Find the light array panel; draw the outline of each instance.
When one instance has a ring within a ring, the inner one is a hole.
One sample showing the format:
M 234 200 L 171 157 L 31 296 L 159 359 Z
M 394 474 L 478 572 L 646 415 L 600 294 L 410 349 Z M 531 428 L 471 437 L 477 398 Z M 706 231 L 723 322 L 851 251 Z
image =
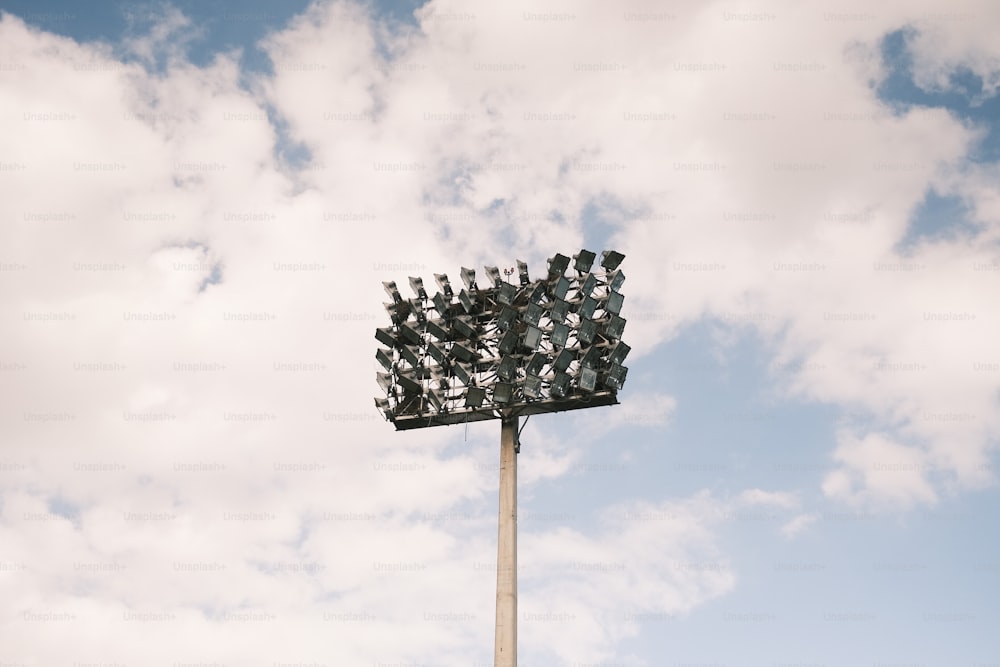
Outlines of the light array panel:
M 601 253 L 600 270 L 592 267 L 597 254 L 583 249 L 571 258 L 559 253 L 549 259 L 545 276 L 531 281 L 526 263 L 517 260 L 517 283 L 504 281 L 496 267 L 487 266 L 480 286 L 474 269 L 461 268 L 462 287 L 457 291 L 445 274 L 434 274 L 440 291 L 429 297 L 421 277 L 408 278 L 414 298 L 404 299 L 394 282 L 382 283 L 392 301 L 385 304 L 392 325 L 376 329 L 375 336 L 380 344 L 375 356 L 382 369 L 375 377 L 384 393 L 375 399 L 376 406 L 398 430 L 500 418 L 504 413 L 526 415 L 616 404 L 628 371 L 623 362 L 630 349 L 621 339 L 626 320 L 621 316 L 624 275 L 618 267 L 625 256 L 612 250 Z M 503 272 L 512 277 L 513 268 Z

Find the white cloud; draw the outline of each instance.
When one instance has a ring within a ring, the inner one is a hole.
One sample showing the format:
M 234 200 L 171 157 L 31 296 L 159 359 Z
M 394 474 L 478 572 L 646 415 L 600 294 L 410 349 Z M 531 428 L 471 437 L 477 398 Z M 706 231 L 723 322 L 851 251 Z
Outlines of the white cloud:
M 799 534 L 816 521 L 818 516 L 814 514 L 799 514 L 781 526 L 780 531 L 784 536 L 790 538 Z
M 776 492 L 766 491 L 759 489 L 749 489 L 744 491 L 739 495 L 738 499 L 741 504 L 752 506 L 756 505 L 771 506 L 779 508 L 793 508 L 798 506 L 799 502 L 795 494 L 788 492 Z
M 677 400 L 672 396 L 656 392 L 633 391 L 629 393 L 626 400 L 622 399 L 622 404 L 612 408 L 580 413 L 578 420 L 578 431 L 584 438 L 594 438 L 612 432 L 616 429 L 625 426 L 635 426 L 651 428 L 661 428 L 669 423 L 677 407 Z
M 859 505 L 872 505 L 890 509 L 907 508 L 917 505 L 933 505 L 938 501 L 938 497 L 928 478 L 931 467 L 926 453 L 915 447 L 907 447 L 880 434 L 870 433 L 860 438 L 844 431 L 838 435 L 838 445 L 833 457 L 840 465 L 823 480 L 823 491 L 827 496 Z
M 566 528 L 541 535 L 529 534 L 520 542 L 519 566 L 523 564 L 523 582 L 528 591 L 519 598 L 519 611 L 524 621 L 519 630 L 526 642 L 545 659 L 557 659 L 569 664 L 574 661 L 610 659 L 615 654 L 608 648 L 627 636 L 635 636 L 642 621 L 673 619 L 688 614 L 693 608 L 732 590 L 737 580 L 728 561 L 716 545 L 713 530 L 724 513 L 720 503 L 703 493 L 682 502 L 630 502 L 606 509 L 602 515 L 604 526 L 600 533 L 591 537 Z
M 924 13 L 915 17 L 911 24 L 912 31 L 908 35 L 907 43 L 913 55 L 915 82 L 925 89 L 939 91 L 952 89 L 952 78 L 963 69 L 981 78 L 983 91 L 978 101 L 995 95 L 1000 84 L 1000 50 L 991 34 L 1000 16 L 996 5 L 987 1 L 969 1 L 950 7 L 928 5 Z

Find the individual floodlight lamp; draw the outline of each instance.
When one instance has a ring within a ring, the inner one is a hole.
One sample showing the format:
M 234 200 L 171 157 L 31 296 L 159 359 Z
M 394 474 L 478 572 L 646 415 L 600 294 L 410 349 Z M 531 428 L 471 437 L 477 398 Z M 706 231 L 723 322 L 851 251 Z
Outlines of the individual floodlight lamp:
M 548 271 L 550 279 L 563 275 L 566 271 L 568 267 L 570 259 L 566 256 L 558 253 L 548 260 Z
M 612 290 L 608 295 L 605 305 L 605 310 L 616 315 L 620 314 L 623 304 L 624 296 L 620 293 Z
M 502 281 L 498 287 L 497 296 L 498 303 L 509 305 L 513 304 L 517 294 L 517 288 L 512 284 Z
M 544 312 L 544 309 L 536 303 L 528 303 L 525 308 L 522 318 L 525 323 L 531 325 L 537 325 L 539 322 Z
M 423 285 L 423 281 L 421 277 L 411 277 L 408 278 L 411 289 L 419 299 L 424 300 L 428 299 L 427 293 Z
M 564 348 L 558 352 L 555 357 L 552 364 L 553 368 L 557 371 L 566 371 L 575 357 L 574 351 L 568 348 Z
M 511 381 L 517 377 L 517 360 L 511 355 L 507 355 L 502 358 L 497 369 L 497 374 L 499 378 L 507 381 Z
M 419 345 L 423 342 L 423 338 L 419 332 L 409 324 L 400 324 L 399 330 L 403 338 L 410 343 L 414 345 Z
M 595 312 L 599 302 L 593 296 L 586 296 L 580 304 L 578 311 L 579 317 L 587 319 L 591 319 Z
M 558 323 L 553 326 L 550 338 L 553 345 L 559 347 L 565 347 L 568 341 L 570 329 L 568 325 L 562 323 Z
M 473 381 L 472 376 L 462 363 L 458 362 L 450 363 L 450 370 L 453 376 L 461 382 L 465 386 L 471 386 Z
M 397 385 L 407 393 L 420 395 L 423 391 L 422 384 L 402 374 L 397 377 Z
M 400 347 L 400 356 L 413 368 L 417 368 L 421 366 L 420 357 L 411 346 L 404 345 Z
M 470 268 L 462 267 L 460 273 L 463 282 L 466 286 L 466 289 L 470 291 L 474 291 L 478 289 L 475 276 L 475 270 Z
M 432 299 L 435 309 L 440 317 L 446 316 L 449 309 L 450 299 L 440 292 L 437 292 Z
M 510 329 L 505 332 L 498 345 L 498 350 L 500 354 L 509 354 L 515 351 L 518 340 L 518 335 L 515 329 Z
M 494 385 L 493 396 L 494 401 L 499 404 L 506 404 L 510 403 L 513 397 L 513 385 L 508 382 L 499 382 Z
M 627 374 L 627 368 L 617 363 L 612 363 L 607 373 L 604 383 L 609 389 L 615 390 L 619 390 L 623 387 Z
M 529 375 L 538 375 L 548 360 L 546 355 L 542 352 L 535 351 L 529 358 L 525 366 L 525 372 Z
M 589 272 L 596 257 L 595 253 L 584 249 L 583 249 L 574 256 L 574 269 L 580 273 L 585 273 Z
M 542 378 L 536 375 L 529 374 L 525 376 L 523 391 L 526 398 L 538 398 L 541 396 L 542 388 Z
M 433 406 L 435 410 L 440 411 L 444 408 L 444 399 L 439 395 L 438 391 L 430 387 L 426 392 L 426 395 L 429 403 Z
M 560 275 L 557 280 L 554 288 L 553 289 L 553 294 L 555 298 L 561 299 L 565 299 L 568 293 L 571 283 L 565 276 Z
M 499 287 L 502 282 L 499 269 L 495 266 L 485 266 L 484 268 L 488 279 L 493 287 Z
M 393 303 L 397 304 L 402 301 L 402 297 L 394 281 L 383 281 L 382 283 L 384 288 L 386 292 L 392 299 Z
M 596 369 L 586 366 L 581 366 L 578 380 L 580 389 L 590 393 L 595 390 L 598 376 Z
M 474 304 L 471 296 L 467 290 L 462 289 L 459 294 L 459 300 L 463 308 L 467 314 L 471 314 L 474 308 Z
M 438 364 L 442 365 L 446 364 L 447 354 L 446 352 L 433 342 L 427 342 L 427 352 Z
M 391 371 L 393 367 L 393 360 L 388 350 L 379 347 L 376 351 L 376 359 L 385 369 Z
M 597 278 L 591 273 L 587 273 L 581 282 L 580 291 L 580 295 L 586 297 L 592 294 L 597 284 Z
M 557 298 L 553 303 L 549 313 L 550 319 L 554 322 L 560 323 L 565 322 L 570 309 L 569 303 L 561 298 Z
M 611 364 L 617 363 L 620 364 L 625 358 L 631 350 L 630 346 L 620 340 L 613 344 L 609 352 L 608 359 Z
M 537 327 L 529 326 L 525 328 L 525 330 L 522 341 L 523 347 L 533 351 L 538 348 L 543 337 L 543 331 Z
M 453 289 L 446 274 L 434 274 L 435 279 L 441 291 L 446 298 L 450 299 L 454 294 Z
M 545 283 L 539 282 L 530 290 L 528 297 L 529 301 L 536 304 L 540 303 L 546 296 L 546 288 Z
M 376 328 L 375 337 L 379 342 L 391 348 L 397 346 L 398 342 L 392 333 L 391 328 Z
M 452 324 L 452 328 L 455 333 L 460 336 L 467 339 L 473 339 L 477 337 L 478 333 L 474 325 L 473 325 L 465 318 L 461 316 L 455 318 Z
M 497 321 L 498 328 L 502 331 L 507 331 L 516 321 L 518 317 L 518 311 L 507 306 L 504 306 Z
M 482 406 L 486 397 L 486 388 L 474 386 L 473 387 L 469 387 L 466 393 L 465 407 L 469 407 L 478 408 Z
M 624 258 L 623 254 L 619 252 L 611 250 L 602 251 L 601 260 L 601 266 L 610 272 L 614 271 L 620 265 Z
M 588 348 L 586 352 L 582 356 L 580 360 L 581 366 L 591 368 L 596 368 L 600 362 L 601 356 L 601 351 L 596 345 Z
M 557 371 L 550 385 L 550 392 L 554 397 L 565 397 L 569 390 L 569 386 L 571 378 L 566 372 L 561 371 Z
M 429 319 L 426 324 L 426 332 L 440 341 L 444 342 L 449 340 L 451 335 L 447 326 L 442 319 Z
M 625 280 L 625 274 L 619 269 L 614 271 L 613 271 L 606 274 L 606 280 L 610 289 L 614 291 L 619 291 Z
M 612 314 L 604 325 L 603 332 L 606 337 L 610 340 L 616 340 L 621 338 L 626 322 L 626 320 L 618 315 Z
M 594 342 L 597 330 L 597 324 L 593 320 L 587 319 L 581 319 L 578 329 L 577 334 L 578 341 L 583 345 L 590 345 Z
M 521 286 L 527 286 L 530 282 L 527 264 L 520 260 L 516 260 L 517 268 L 518 269 L 519 281 Z
M 462 361 L 469 363 L 473 362 L 477 359 L 477 355 L 475 351 L 464 345 L 456 342 L 451 349 L 451 352 L 453 356 Z

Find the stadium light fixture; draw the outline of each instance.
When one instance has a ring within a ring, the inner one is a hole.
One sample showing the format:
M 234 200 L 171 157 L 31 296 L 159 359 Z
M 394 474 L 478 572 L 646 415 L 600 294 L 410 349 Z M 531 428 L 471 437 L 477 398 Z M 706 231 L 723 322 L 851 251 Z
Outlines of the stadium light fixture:
M 505 281 L 496 266 L 485 266 L 486 288 L 478 287 L 475 269 L 460 267 L 463 288 L 456 294 L 446 274 L 433 274 L 440 290 L 430 299 L 421 277 L 408 277 L 415 298 L 403 299 L 394 281 L 382 282 L 391 302 L 384 304 L 392 325 L 376 328 L 377 383 L 383 394 L 375 399 L 376 409 L 399 430 L 499 419 L 501 423 L 501 451 L 495 651 L 495 667 L 516 666 L 516 455 L 520 448 L 518 421 L 531 415 L 615 405 L 628 373 L 623 363 L 631 348 L 621 340 L 626 322 L 621 316 L 623 274 L 619 268 L 625 255 L 609 249 L 600 254 L 600 268 L 593 267 L 598 255 L 583 248 L 571 257 L 557 253 L 548 260 L 543 279 L 531 280 L 526 262 L 516 260 L 518 285 Z M 514 269 L 503 270 L 509 281 Z

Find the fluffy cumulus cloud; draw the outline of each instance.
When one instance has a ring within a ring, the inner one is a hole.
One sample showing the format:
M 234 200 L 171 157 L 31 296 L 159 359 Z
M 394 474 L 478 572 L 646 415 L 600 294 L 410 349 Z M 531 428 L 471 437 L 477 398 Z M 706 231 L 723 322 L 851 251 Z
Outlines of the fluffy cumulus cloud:
M 996 92 L 995 8 L 988 2 L 959 2 L 953 10 L 982 20 L 932 20 L 936 3 L 844 4 L 828 9 L 796 3 L 651 5 L 594 3 L 551 12 L 531 6 L 431 1 L 416 10 L 416 24 L 387 25 L 353 2 L 318 3 L 261 42 L 274 71 L 251 76 L 231 53 L 195 67 L 178 47 L 193 25 L 173 9 L 119 48 L 46 34 L 5 13 L 0 22 L 0 167 L 3 437 L 0 479 L 0 585 L 5 656 L 26 663 L 143 661 L 152 649 L 178 662 L 331 661 L 340 664 L 489 660 L 495 552 L 493 430 L 484 427 L 393 437 L 370 405 L 371 330 L 381 318 L 379 281 L 479 264 L 525 259 L 538 271 L 547 256 L 583 245 L 589 214 L 628 257 L 630 327 L 638 358 L 704 316 L 763 335 L 791 398 L 828 402 L 848 410 L 822 491 L 833 501 L 903 510 L 992 482 L 988 464 L 1000 424 L 994 307 L 998 222 L 995 166 L 966 164 L 982 130 L 941 108 L 895 110 L 876 95 L 885 73 L 878 44 L 888 32 L 908 29 L 917 85 L 946 90 L 955 72 L 969 70 L 983 79 L 983 96 Z M 595 532 L 553 527 L 524 537 L 522 608 L 535 619 L 521 635 L 525 652 L 564 663 L 611 655 L 647 614 L 683 614 L 732 589 L 736 581 L 716 542 L 717 512 L 750 505 L 789 513 L 782 532 L 793 536 L 814 521 L 790 492 L 750 490 L 729 504 L 706 495 L 610 507 Z M 901 246 L 921 201 L 932 188 L 964 198 L 972 229 Z M 591 438 L 629 424 L 664 425 L 682 408 L 673 397 L 655 393 L 580 432 Z M 575 453 L 557 440 L 522 458 L 527 487 L 570 472 Z

